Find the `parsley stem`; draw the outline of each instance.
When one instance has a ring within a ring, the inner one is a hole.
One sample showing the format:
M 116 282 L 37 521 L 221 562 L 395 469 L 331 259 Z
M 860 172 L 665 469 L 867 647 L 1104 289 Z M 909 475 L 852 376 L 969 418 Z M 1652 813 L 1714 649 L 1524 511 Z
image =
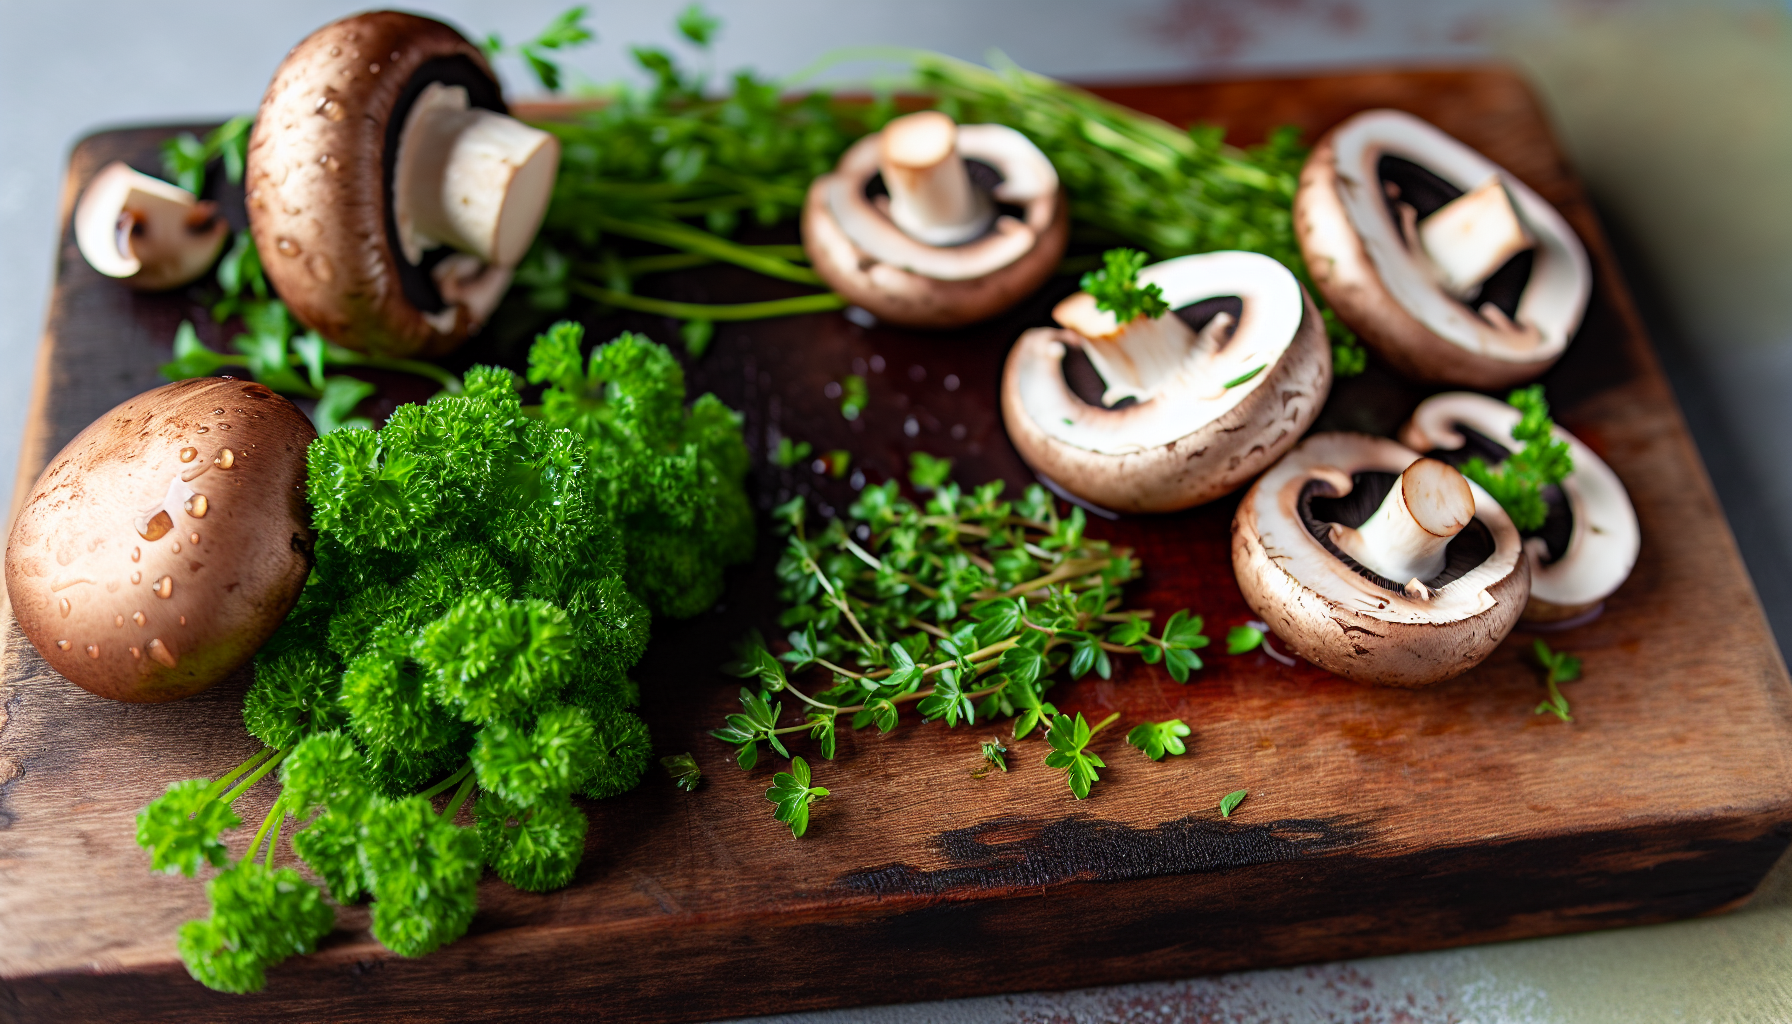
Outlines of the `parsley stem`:
M 426 799 L 431 799 L 461 781 L 472 769 L 472 764 L 469 760 L 461 766 L 458 770 L 430 787 L 421 794 Z
M 274 866 L 275 853 L 278 845 L 286 816 L 283 810 L 275 816 L 275 823 L 273 832 L 268 844 L 265 857 L 264 866 L 270 869 Z M 278 810 L 281 801 L 276 800 L 275 805 Z
M 469 771 L 462 780 L 453 797 L 443 812 L 442 817 L 448 820 L 452 820 L 473 789 L 475 780 L 473 774 Z
M 228 804 L 233 803 L 277 766 L 290 752 L 292 747 L 280 749 L 277 754 L 260 765 L 252 774 L 233 789 L 220 798 L 223 803 Z
M 628 220 L 598 214 L 590 222 L 600 229 L 617 235 L 655 243 L 684 251 L 700 253 L 772 277 L 803 284 L 822 285 L 822 280 L 813 270 L 795 265 L 786 260 L 744 247 L 709 232 L 670 219 L 662 222 Z
M 847 301 L 835 293 L 830 292 L 759 302 L 731 304 L 695 304 L 631 295 L 584 282 L 573 282 L 571 287 L 587 297 L 610 306 L 661 315 L 683 320 L 736 321 L 763 319 L 837 310 L 846 307 Z
M 204 794 L 205 799 L 211 799 L 216 797 L 226 789 L 245 772 L 248 771 L 264 759 L 276 752 L 276 748 L 270 747 L 265 747 L 234 769 L 211 784 Z
M 437 383 L 450 394 L 460 394 L 463 387 L 460 377 L 435 364 L 419 360 L 395 358 L 364 354 L 333 345 L 328 351 L 329 362 L 342 366 L 355 366 L 396 371 L 424 377 Z M 296 354 L 288 358 L 295 367 L 303 365 L 302 359 Z
M 276 797 L 255 836 L 243 859 L 246 862 L 254 859 L 266 834 L 277 818 L 284 818 L 284 802 Z

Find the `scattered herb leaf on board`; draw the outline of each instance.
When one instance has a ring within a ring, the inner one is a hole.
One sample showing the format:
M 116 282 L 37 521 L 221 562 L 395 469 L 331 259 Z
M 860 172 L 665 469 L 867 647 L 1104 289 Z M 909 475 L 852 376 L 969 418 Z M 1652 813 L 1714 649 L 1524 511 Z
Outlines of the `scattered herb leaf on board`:
M 1191 729 L 1178 718 L 1163 722 L 1142 722 L 1127 734 L 1127 742 L 1142 752 L 1152 761 L 1158 761 L 1167 755 L 1181 755 L 1187 751 L 1183 738 L 1190 735 Z
M 813 803 L 829 795 L 829 789 L 811 785 L 811 770 L 803 758 L 799 756 L 791 759 L 789 772 L 775 773 L 772 787 L 766 791 L 766 799 L 775 805 L 774 818 L 788 825 L 793 837 L 800 838 L 807 832 L 810 816 L 810 808 Z
M 1534 640 L 1533 651 L 1539 662 L 1546 670 L 1547 698 L 1535 708 L 1534 714 L 1552 713 L 1563 722 L 1573 723 L 1569 703 L 1558 687 L 1558 683 L 1574 681 L 1580 678 L 1582 662 L 1580 658 L 1563 652 L 1552 651 L 1543 640 Z
M 1264 643 L 1265 632 L 1250 625 L 1241 625 L 1229 628 L 1226 640 L 1228 655 L 1240 655 L 1257 649 Z
M 1225 795 L 1219 802 L 1219 809 L 1222 817 L 1229 818 L 1231 814 L 1246 798 L 1248 794 L 1248 790 L 1237 790 Z

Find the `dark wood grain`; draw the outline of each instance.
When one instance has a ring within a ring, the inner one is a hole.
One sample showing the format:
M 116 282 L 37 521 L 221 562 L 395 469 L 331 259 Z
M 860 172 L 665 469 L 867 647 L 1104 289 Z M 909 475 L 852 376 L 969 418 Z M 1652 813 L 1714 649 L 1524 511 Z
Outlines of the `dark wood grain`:
M 1010 772 L 975 781 L 977 741 L 1000 728 L 905 727 L 888 736 L 843 736 L 839 761 L 816 766 L 835 796 L 819 806 L 808 838 L 792 841 L 762 798 L 770 769 L 741 774 L 705 731 L 732 705 L 735 685 L 714 670 L 727 640 L 769 617 L 771 548 L 734 577 L 722 607 L 689 623 L 660 623 L 638 677 L 658 751 L 693 750 L 705 773 L 701 790 L 682 795 L 656 770 L 635 793 L 588 808 L 593 826 L 586 861 L 569 889 L 532 896 L 487 879 L 471 934 L 428 959 L 399 960 L 368 938 L 363 910 L 349 909 L 319 955 L 282 965 L 259 996 L 220 997 L 191 982 L 173 955 L 173 930 L 205 907 L 197 882 L 151 875 L 133 840 L 132 814 L 171 780 L 220 771 L 256 748 L 237 718 L 243 678 L 175 706 L 104 703 L 54 677 L 14 630 L 6 638 L 0 712 L 0 1018 L 28 1020 L 679 1020 L 1110 982 L 1413 950 L 1647 922 L 1720 911 L 1744 901 L 1792 837 L 1792 690 L 1722 516 L 1585 197 L 1524 83 L 1498 68 L 1108 89 L 1107 95 L 1178 122 L 1217 121 L 1242 143 L 1290 121 L 1316 133 L 1359 108 L 1396 105 L 1433 121 L 1506 166 L 1560 208 L 1589 245 L 1598 279 L 1582 334 L 1546 380 L 1561 421 L 1610 462 L 1634 496 L 1645 541 L 1636 571 L 1599 620 L 1549 639 L 1585 658 L 1572 727 L 1531 713 L 1543 690 L 1520 633 L 1467 676 L 1419 693 L 1360 686 L 1259 655 L 1217 656 L 1185 687 L 1140 664 L 1053 691 L 1060 708 L 1191 722 L 1190 754 L 1152 765 L 1109 730 L 1094 745 L 1110 766 L 1089 801 L 1073 802 L 1035 739 L 1014 745 Z M 745 413 L 761 507 L 800 491 L 838 506 L 851 485 L 767 465 L 762 455 L 780 434 L 855 452 L 855 466 L 873 483 L 899 473 L 912 450 L 957 457 L 964 478 L 1030 479 L 1005 439 L 994 399 L 1005 347 L 1073 285 L 1061 279 L 999 322 L 938 336 L 856 326 L 836 314 L 722 327 L 689 379 Z M 148 387 L 193 296 L 138 297 L 88 271 L 65 236 L 25 471 L 28 479 L 72 433 L 119 400 Z M 1097 523 L 1095 531 L 1138 548 L 1148 567 L 1132 603 L 1205 612 L 1213 634 L 1248 618 L 1226 554 L 1232 499 L 1177 515 Z M 1424 392 L 1377 370 L 1337 388 L 1322 423 L 1391 432 Z M 68 195 L 115 155 L 151 168 L 158 129 L 90 137 L 73 154 Z M 667 279 L 665 295 L 724 302 L 777 290 L 748 275 L 717 269 Z M 530 323 L 515 311 L 463 358 L 516 362 Z M 871 408 L 849 424 L 823 388 L 853 371 L 870 379 Z M 628 316 L 592 323 L 599 336 L 626 325 L 672 343 L 669 321 Z M 1252 795 L 1229 821 L 1217 816 L 1218 797 L 1240 787 Z

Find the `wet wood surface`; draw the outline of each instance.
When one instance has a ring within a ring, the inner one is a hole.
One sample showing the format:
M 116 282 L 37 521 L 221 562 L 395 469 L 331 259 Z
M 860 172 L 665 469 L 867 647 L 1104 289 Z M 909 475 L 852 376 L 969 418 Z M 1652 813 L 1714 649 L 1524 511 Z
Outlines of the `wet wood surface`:
M 1109 728 L 1093 745 L 1109 766 L 1089 800 L 1073 801 L 1036 737 L 1010 746 L 1009 771 L 977 780 L 978 741 L 1005 729 L 906 725 L 890 735 L 843 736 L 836 763 L 796 742 L 834 796 L 817 807 L 809 836 L 793 841 L 763 798 L 772 767 L 742 774 L 707 732 L 732 707 L 738 684 L 715 671 L 732 639 L 771 618 L 773 543 L 734 577 L 721 607 L 688 623 L 660 623 L 638 678 L 658 754 L 691 750 L 705 773 L 699 791 L 682 794 L 656 766 L 634 793 L 586 808 L 593 823 L 585 862 L 567 890 L 534 896 L 487 878 L 469 936 L 420 961 L 395 958 L 367 935 L 365 910 L 348 909 L 318 955 L 280 965 L 258 996 L 218 996 L 190 981 L 174 954 L 175 928 L 206 910 L 199 882 L 154 875 L 134 841 L 133 814 L 172 780 L 218 773 L 256 749 L 238 717 L 245 677 L 173 706 L 101 702 L 53 675 L 8 622 L 0 674 L 0 1020 L 493 1020 L 518 1018 L 672 1021 L 1115 982 L 1416 950 L 1674 919 L 1725 910 L 1746 899 L 1792 836 L 1792 689 L 1712 491 L 1584 194 L 1523 82 L 1495 68 L 1105 89 L 1106 95 L 1176 122 L 1218 122 L 1241 144 L 1289 122 L 1314 135 L 1356 110 L 1406 108 L 1481 150 L 1556 204 L 1589 246 L 1597 276 L 1586 325 L 1546 382 L 1560 421 L 1611 464 L 1635 499 L 1644 541 L 1636 571 L 1596 621 L 1546 638 L 1585 659 L 1584 681 L 1567 685 L 1575 723 L 1531 713 L 1545 691 L 1521 632 L 1469 675 L 1418 693 L 1361 686 L 1261 655 L 1212 655 L 1186 686 L 1136 662 L 1052 693 L 1064 710 L 1190 722 L 1189 754 L 1154 765 Z M 718 327 L 710 352 L 690 366 L 690 382 L 744 412 L 761 507 L 798 492 L 840 506 L 854 484 L 770 464 L 778 435 L 854 452 L 854 467 L 873 483 L 900 474 L 913 450 L 957 458 L 960 479 L 1031 479 L 1005 438 L 995 398 L 1005 348 L 1075 284 L 1062 277 L 1001 320 L 945 335 L 858 326 L 837 313 Z M 18 493 L 72 434 L 119 401 L 156 385 L 178 321 L 198 317 L 202 293 L 140 296 L 88 270 L 65 231 Z M 1204 613 L 1212 636 L 1251 618 L 1231 574 L 1226 537 L 1235 498 L 1178 515 L 1096 522 L 1090 532 L 1136 547 L 1147 568 L 1129 604 Z M 1425 392 L 1376 368 L 1336 388 L 1319 425 L 1391 433 Z M 96 134 L 73 152 L 63 214 L 89 175 L 115 157 L 152 171 L 167 127 Z M 701 302 L 796 293 L 741 272 L 709 269 L 668 277 L 642 291 Z M 532 324 L 513 316 L 459 358 L 518 363 Z M 870 408 L 849 423 L 826 387 L 855 372 L 870 381 Z M 628 326 L 678 347 L 671 321 L 632 315 L 591 322 L 598 338 Z M 273 795 L 265 783 L 238 810 L 256 819 Z M 1236 788 L 1251 795 L 1229 820 L 1215 806 Z

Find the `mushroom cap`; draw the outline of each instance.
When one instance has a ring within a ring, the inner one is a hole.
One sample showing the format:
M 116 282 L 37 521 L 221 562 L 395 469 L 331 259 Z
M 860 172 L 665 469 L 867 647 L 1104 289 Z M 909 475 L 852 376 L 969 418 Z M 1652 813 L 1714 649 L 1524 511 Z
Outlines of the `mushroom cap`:
M 315 431 L 296 407 L 259 384 L 226 378 L 195 378 L 170 384 L 127 400 L 88 426 L 51 461 L 17 514 L 5 553 L 6 589 L 22 632 L 56 672 L 99 696 L 136 703 L 178 700 L 208 688 L 247 662 L 292 608 L 309 573 L 313 538 L 305 498 L 305 455 Z
M 201 201 L 185 189 L 137 171 L 116 160 L 100 170 L 89 183 L 77 205 L 73 220 L 77 245 L 88 263 L 96 270 L 140 290 L 153 291 L 179 287 L 198 279 L 214 262 L 230 235 L 228 223 L 216 215 L 216 203 Z
M 1022 206 L 1025 219 L 999 215 L 987 235 L 957 246 L 930 246 L 906 236 L 865 194 L 866 187 L 879 171 L 881 132 L 866 136 L 847 151 L 834 171 L 816 178 L 807 193 L 802 218 L 802 237 L 814 269 L 833 290 L 885 321 L 910 327 L 947 328 L 969 324 L 999 313 L 1033 291 L 1053 273 L 1064 251 L 1069 231 L 1068 199 L 1049 160 L 1025 136 L 1003 125 L 958 125 L 957 141 L 960 157 L 992 165 L 1003 178 L 991 193 L 997 202 Z
M 376 10 L 346 18 L 319 29 L 291 50 L 269 84 L 248 144 L 245 187 L 250 226 L 267 276 L 297 318 L 329 339 L 351 349 L 391 356 L 437 356 L 458 347 L 483 322 L 468 300 L 447 301 L 424 268 L 412 266 L 401 254 L 392 205 L 392 182 L 401 130 L 412 103 L 432 81 L 465 86 L 472 106 L 505 112 L 498 83 L 479 48 L 444 23 L 407 13 Z
M 1428 123 L 1401 111 L 1371 110 L 1349 118 L 1322 137 L 1304 164 L 1294 205 L 1296 235 L 1316 286 L 1347 324 L 1401 373 L 1419 380 L 1489 389 L 1503 388 L 1539 377 L 1560 357 L 1580 323 L 1590 293 L 1591 265 L 1578 237 L 1551 204 L 1499 166 Z M 1383 195 L 1379 167 L 1382 156 L 1397 156 L 1417 163 L 1465 193 L 1499 176 L 1524 224 L 1537 241 L 1532 271 L 1516 311 L 1517 329 L 1488 320 L 1443 290 L 1405 241 Z
M 1628 493 L 1613 470 L 1573 435 L 1557 425 L 1553 437 L 1569 445 L 1574 470 L 1559 484 L 1573 519 L 1568 544 L 1559 559 L 1546 563 L 1547 549 L 1541 538 L 1529 538 L 1524 545 L 1531 565 L 1530 599 L 1523 617 L 1528 621 L 1558 621 L 1586 612 L 1617 590 L 1633 569 L 1640 550 L 1640 528 Z M 1467 440 L 1457 426 L 1466 426 L 1510 449 L 1514 443 L 1511 432 L 1523 415 L 1508 403 L 1475 393 L 1451 392 L 1433 396 L 1420 404 L 1399 434 L 1402 442 L 1419 451 L 1461 449 Z
M 1233 567 L 1247 603 L 1287 646 L 1314 664 L 1349 679 L 1407 688 L 1420 687 L 1459 675 L 1483 660 L 1513 629 L 1525 604 L 1531 578 L 1519 535 L 1501 506 L 1472 481 L 1476 519 L 1492 537 L 1492 553 L 1474 567 L 1432 590 L 1430 598 L 1409 597 L 1363 576 L 1320 542 L 1303 522 L 1299 509 L 1307 487 L 1316 483 L 1324 496 L 1341 496 L 1353 489 L 1353 474 L 1364 472 L 1400 473 L 1421 456 L 1395 441 L 1360 434 L 1320 433 L 1306 439 L 1266 473 L 1245 493 L 1232 522 Z
M 1288 450 L 1310 426 L 1328 395 L 1332 376 L 1331 353 L 1320 312 L 1292 274 L 1272 258 L 1249 252 L 1218 252 L 1176 258 L 1143 269 L 1140 284 L 1158 284 L 1172 310 L 1214 297 L 1238 296 L 1244 305 L 1233 336 L 1213 356 L 1184 358 L 1179 372 L 1142 402 L 1115 409 L 1090 404 L 1077 397 L 1065 380 L 1062 364 L 1068 346 L 1090 344 L 1082 335 L 1068 329 L 1029 329 L 1009 352 L 1002 384 L 1002 409 L 1009 437 L 1029 465 L 1075 495 L 1106 508 L 1131 512 L 1168 512 L 1212 500 L 1238 487 Z M 1260 365 L 1266 369 L 1230 388 L 1223 385 Z

